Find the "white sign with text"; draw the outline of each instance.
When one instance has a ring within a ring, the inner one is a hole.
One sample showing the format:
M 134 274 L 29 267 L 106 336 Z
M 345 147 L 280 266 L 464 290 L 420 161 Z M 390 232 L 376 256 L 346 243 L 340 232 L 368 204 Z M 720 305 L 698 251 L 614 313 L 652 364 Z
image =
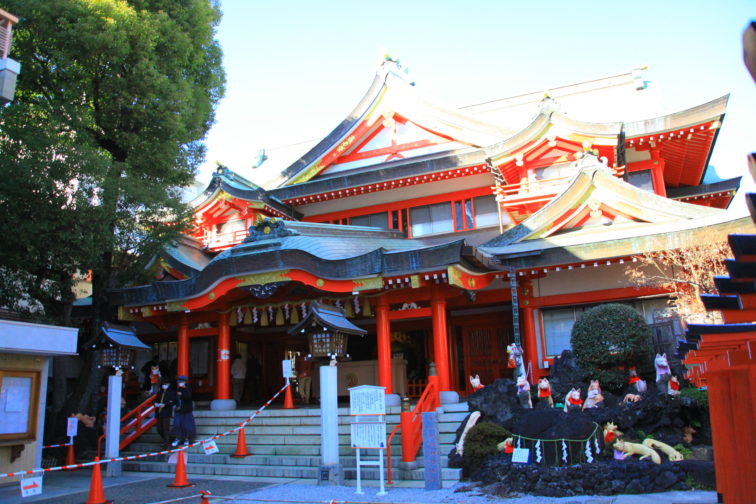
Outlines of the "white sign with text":
M 530 450 L 523 448 L 514 448 L 512 456 L 512 463 L 519 463 L 528 464 L 529 462 Z
M 203 450 L 206 455 L 211 455 L 219 452 L 219 449 L 215 441 L 210 441 L 208 442 L 203 442 L 202 445 Z
M 42 494 L 42 484 L 43 476 L 38 476 L 36 477 L 26 478 L 20 480 L 20 484 L 21 494 L 22 497 L 28 497 Z
M 72 437 L 77 436 L 78 422 L 79 422 L 78 418 L 74 417 L 69 417 L 67 420 L 67 435 L 69 438 Z
M 369 449 L 386 449 L 386 422 L 356 422 L 351 424 L 351 442 L 352 448 Z
M 371 415 L 385 415 L 386 410 L 385 399 L 385 387 L 369 385 L 356 386 L 349 389 L 350 399 L 350 415 L 354 416 Z

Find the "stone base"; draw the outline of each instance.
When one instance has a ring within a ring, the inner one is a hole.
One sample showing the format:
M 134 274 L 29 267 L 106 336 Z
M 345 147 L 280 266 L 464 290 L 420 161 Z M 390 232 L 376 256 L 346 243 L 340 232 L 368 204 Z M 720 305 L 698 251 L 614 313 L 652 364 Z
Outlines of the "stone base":
M 122 475 L 122 464 L 121 460 L 116 462 L 107 462 L 105 466 L 104 477 L 118 477 Z
M 218 411 L 231 410 L 235 410 L 237 406 L 236 401 L 232 399 L 215 399 L 210 402 L 210 409 Z
M 401 398 L 399 394 L 386 394 L 385 397 L 385 403 L 386 407 L 396 406 L 400 406 L 401 402 Z
M 320 465 L 318 469 L 318 486 L 342 486 L 344 483 L 344 476 L 343 467 L 340 463 L 335 465 Z
M 454 404 L 459 403 L 459 393 L 452 391 L 442 391 L 439 393 L 440 399 L 440 404 Z
M 399 468 L 404 471 L 410 471 L 422 468 L 419 463 L 418 461 L 407 462 L 401 461 L 399 464 Z

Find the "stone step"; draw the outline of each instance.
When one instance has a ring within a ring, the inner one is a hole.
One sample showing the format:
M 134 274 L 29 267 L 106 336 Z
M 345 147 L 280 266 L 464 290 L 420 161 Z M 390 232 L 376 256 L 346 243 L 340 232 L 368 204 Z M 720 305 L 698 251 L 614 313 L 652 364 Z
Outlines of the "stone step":
M 240 476 L 291 479 L 318 478 L 318 466 L 278 466 L 255 464 L 212 464 L 194 463 L 190 462 L 186 464 L 186 475 L 211 475 Z M 124 461 L 122 467 L 126 471 L 151 472 L 175 474 L 176 465 L 161 461 L 142 461 Z M 409 470 L 394 466 L 392 470 L 392 478 L 398 480 L 424 480 L 423 468 Z M 442 480 L 447 481 L 458 481 L 461 476 L 461 469 L 442 468 L 441 472 Z M 361 471 L 361 480 L 377 480 L 379 476 L 379 468 L 363 467 Z M 344 466 L 344 477 L 349 480 L 356 479 L 356 467 L 350 467 Z M 384 472 L 388 471 L 384 467 Z
M 275 453 L 265 454 L 253 450 L 252 455 L 241 458 L 232 457 L 228 454 L 219 453 L 207 456 L 203 453 L 188 453 L 188 462 L 200 464 L 225 464 L 240 465 L 307 466 L 318 467 L 320 463 L 320 454 L 279 454 Z M 356 452 L 352 450 L 347 452 L 339 453 L 339 459 L 344 467 L 356 467 Z M 367 453 L 363 450 L 360 457 L 364 460 L 377 460 L 377 454 L 372 451 Z M 401 456 L 396 454 L 392 451 L 392 465 L 397 467 L 402 463 Z M 167 461 L 169 455 L 161 455 L 148 459 L 152 461 Z M 143 452 L 129 450 L 122 453 L 122 456 L 136 455 Z M 441 457 L 441 468 L 448 468 L 448 461 L 446 457 Z M 418 456 L 418 465 L 422 466 L 423 456 Z M 387 463 L 386 454 L 384 454 L 384 463 Z
M 283 446 L 300 446 L 305 445 L 320 446 L 320 434 L 277 435 L 252 435 L 245 433 L 245 438 L 248 446 L 264 446 L 268 445 Z M 152 445 L 152 451 L 159 451 L 162 444 L 161 438 L 156 433 L 148 432 L 140 437 L 138 443 Z M 215 439 L 215 443 L 220 448 L 226 446 L 235 451 L 237 442 L 237 433 Z M 447 451 L 453 446 L 456 435 L 452 433 L 441 433 L 439 436 L 442 452 Z M 350 448 L 351 436 L 347 433 L 339 433 L 339 445 Z M 391 442 L 391 451 L 401 450 L 401 439 L 397 436 Z M 210 437 L 214 434 L 200 432 L 197 437 L 199 441 Z
M 228 456 L 236 451 L 238 436 L 235 432 L 215 440 L 221 453 L 207 456 L 196 447 L 189 455 L 187 470 L 188 474 L 230 475 L 280 479 L 293 478 L 317 479 L 320 460 L 320 408 L 302 408 L 290 410 L 267 409 L 255 416 L 245 428 L 247 448 L 254 455 L 243 458 L 233 458 Z M 448 468 L 446 455 L 452 450 L 457 430 L 467 414 L 467 403 L 455 405 L 445 405 L 439 409 L 439 431 L 442 472 L 442 480 L 451 483 L 459 481 L 462 470 Z M 254 414 L 253 410 L 211 411 L 201 410 L 194 413 L 199 440 L 229 431 Z M 356 452 L 349 446 L 351 417 L 348 408 L 339 408 L 339 456 L 347 479 L 356 479 Z M 391 443 L 392 467 L 393 478 L 398 481 L 422 481 L 424 477 L 422 447 L 414 464 L 402 464 L 400 436 L 396 436 Z M 126 470 L 175 473 L 175 465 L 166 463 L 166 455 L 153 458 L 123 462 Z M 162 442 L 154 427 L 130 446 L 124 455 L 160 451 Z M 399 408 L 390 408 L 387 417 L 387 431 L 389 434 L 399 421 Z M 366 466 L 362 470 L 362 479 L 378 479 L 378 467 Z M 365 460 L 376 460 L 374 451 L 362 451 Z

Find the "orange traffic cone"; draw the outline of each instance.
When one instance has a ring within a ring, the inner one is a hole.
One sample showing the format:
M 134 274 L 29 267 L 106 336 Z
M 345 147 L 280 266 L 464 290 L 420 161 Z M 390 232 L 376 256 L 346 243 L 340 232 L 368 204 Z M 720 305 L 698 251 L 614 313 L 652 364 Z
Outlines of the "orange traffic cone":
M 236 458 L 241 458 L 253 455 L 252 453 L 248 452 L 246 444 L 244 428 L 242 424 L 238 432 L 236 452 L 230 456 Z
M 202 491 L 200 492 L 201 498 L 200 504 L 210 504 L 209 497 L 207 496 L 211 495 L 211 492 L 207 491 Z
M 184 488 L 194 486 L 194 485 L 188 482 L 186 474 L 185 460 L 186 452 L 183 450 L 178 453 L 175 478 L 172 484 L 167 485 L 167 487 L 178 488 Z
M 67 466 L 76 464 L 74 448 L 74 445 L 72 441 L 68 446 L 65 464 Z M 73 470 L 73 468 L 69 468 L 71 469 L 66 469 L 69 470 Z
M 288 383 L 285 393 L 284 405 L 283 408 L 286 409 L 294 409 L 294 407 L 291 389 L 291 385 L 292 384 Z
M 105 500 L 101 472 L 101 468 L 99 463 L 98 463 L 93 466 L 92 477 L 90 485 L 90 489 L 88 499 L 85 504 L 110 504 L 112 501 Z M 95 462 L 99 462 L 100 458 L 95 456 Z

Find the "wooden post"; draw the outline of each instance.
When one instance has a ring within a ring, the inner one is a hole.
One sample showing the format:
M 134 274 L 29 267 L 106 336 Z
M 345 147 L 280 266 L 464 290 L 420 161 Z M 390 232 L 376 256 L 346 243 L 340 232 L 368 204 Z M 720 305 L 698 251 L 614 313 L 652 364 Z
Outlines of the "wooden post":
M 215 399 L 226 400 L 231 399 L 230 374 L 230 331 L 228 315 L 220 313 L 218 327 L 218 360 L 217 367 Z
M 526 372 L 528 371 L 528 363 L 530 363 L 532 372 L 530 379 L 530 383 L 537 383 L 537 375 L 540 368 L 537 347 L 539 343 L 536 338 L 534 309 L 531 307 L 523 307 L 522 327 L 523 331 L 523 351 L 524 355 Z
M 434 289 L 431 303 L 432 311 L 434 360 L 437 370 L 439 389 L 441 391 L 450 391 L 449 362 L 449 355 L 447 337 L 446 300 L 438 289 Z
M 379 297 L 375 308 L 376 314 L 377 347 L 378 367 L 378 385 L 385 388 L 385 394 L 392 394 L 393 390 L 391 346 L 390 335 L 389 306 L 385 295 Z
M 190 348 L 188 332 L 189 326 L 188 317 L 185 313 L 180 316 L 178 333 L 177 356 L 177 376 L 189 376 L 189 358 Z

